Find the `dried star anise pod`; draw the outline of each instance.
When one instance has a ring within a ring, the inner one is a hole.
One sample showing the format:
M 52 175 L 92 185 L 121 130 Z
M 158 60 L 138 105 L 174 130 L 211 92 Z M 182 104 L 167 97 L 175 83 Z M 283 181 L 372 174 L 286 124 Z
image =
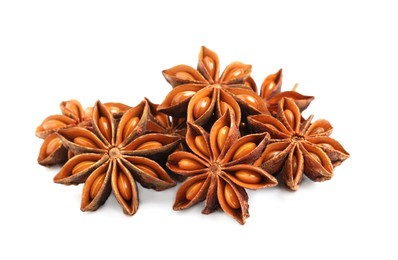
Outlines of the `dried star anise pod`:
M 261 167 L 271 174 L 277 174 L 282 171 L 282 178 L 286 186 L 290 189 L 294 191 L 298 189 L 304 174 L 314 181 L 323 181 L 331 179 L 333 175 L 333 168 L 349 157 L 349 155 L 339 142 L 329 137 L 332 131 L 332 125 L 326 120 L 320 119 L 311 124 L 312 116 L 301 122 L 302 117 L 299 108 L 292 99 L 284 98 L 278 103 L 278 110 L 276 118 L 269 115 L 256 115 L 248 117 L 249 124 L 255 132 L 267 132 L 271 135 L 271 140 L 262 155 L 254 164 Z
M 249 216 L 248 207 L 248 197 L 244 188 L 257 189 L 274 186 L 278 183 L 274 177 L 258 167 L 251 165 L 260 155 L 269 139 L 269 134 L 251 134 L 240 138 L 240 133 L 232 114 L 228 111 L 214 123 L 209 134 L 200 126 L 188 123 L 186 141 L 192 152 L 178 151 L 170 155 L 168 160 L 167 165 L 173 172 L 188 177 L 178 190 L 173 208 L 175 210 L 184 210 L 206 199 L 206 205 L 202 213 L 208 214 L 220 207 L 225 212 L 234 218 L 242 225 Z
M 79 101 L 75 100 L 70 100 L 61 102 L 60 107 L 62 114 L 60 115 L 52 115 L 45 118 L 41 124 L 36 129 L 36 136 L 45 139 L 40 149 L 39 155 L 37 160 L 39 164 L 46 166 L 63 163 L 68 159 L 68 150 L 63 146 L 61 141 L 55 133 L 61 129 L 63 129 L 78 126 L 87 128 L 91 126 L 91 121 L 90 116 L 85 113 Z
M 159 191 L 174 186 L 175 182 L 171 179 L 163 168 L 153 159 L 164 154 L 168 154 L 179 144 L 179 137 L 163 134 L 142 134 L 146 129 L 149 113 L 149 105 L 144 101 L 137 106 L 126 111 L 118 123 L 114 118 L 111 112 L 102 104 L 98 101 L 92 110 L 92 120 L 93 132 L 80 127 L 64 129 L 57 132 L 63 143 L 76 155 L 68 161 L 54 178 L 55 182 L 69 185 L 74 184 L 85 183 L 83 190 L 81 206 L 81 211 L 93 211 L 100 207 L 107 199 L 112 191 L 126 214 L 133 215 L 137 211 L 139 202 L 136 181 L 146 188 L 151 188 Z
M 285 91 L 281 92 L 282 80 L 282 68 L 277 73 L 267 76 L 264 80 L 262 84 L 260 92 L 260 96 L 265 100 L 267 107 L 268 111 L 274 115 L 277 113 L 279 101 L 283 98 L 288 98 L 293 99 L 296 104 L 299 108 L 301 112 L 305 110 L 309 105 L 314 98 L 313 96 L 306 96 L 299 93 L 294 90 L 295 88 L 291 91 Z
M 200 125 L 206 124 L 215 115 L 217 119 L 229 109 L 234 112 L 235 120 L 239 126 L 242 114 L 241 108 L 247 114 L 268 113 L 264 100 L 252 89 L 256 90 L 254 82 L 250 76 L 251 70 L 251 65 L 247 65 L 240 62 L 234 62 L 227 66 L 221 76 L 219 76 L 220 72 L 218 55 L 214 52 L 202 46 L 199 56 L 199 60 L 197 70 L 187 65 L 179 65 L 162 72 L 166 79 L 173 87 L 159 107 L 159 111 L 177 117 L 186 117 L 188 122 L 194 123 Z

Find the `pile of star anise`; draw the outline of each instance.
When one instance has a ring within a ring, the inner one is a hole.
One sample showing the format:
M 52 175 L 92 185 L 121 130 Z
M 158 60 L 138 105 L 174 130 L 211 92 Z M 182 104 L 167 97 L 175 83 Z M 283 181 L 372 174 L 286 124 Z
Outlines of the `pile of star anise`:
M 220 208 L 243 225 L 248 215 L 248 197 L 245 188 L 254 190 L 276 186 L 278 181 L 275 176 L 289 189 L 294 191 L 298 189 L 304 175 L 315 182 L 332 179 L 334 168 L 350 156 L 340 143 L 330 137 L 332 126 L 327 120 L 311 121 L 313 117 L 303 118 L 301 112 L 308 107 L 314 97 L 302 95 L 294 91 L 281 91 L 282 70 L 265 78 L 258 93 L 255 81 L 250 77 L 251 66 L 236 61 L 228 65 L 220 76 L 219 60 L 216 53 L 202 46 L 197 69 L 184 65 L 179 65 L 162 72 L 172 89 L 159 106 L 146 99 L 134 107 L 118 103 L 103 103 L 99 102 L 85 110 L 77 100 L 64 101 L 60 104 L 62 115 L 50 115 L 36 128 L 36 135 L 44 139 L 37 162 L 46 166 L 65 164 L 54 178 L 54 182 L 68 185 L 84 183 L 81 206 L 82 211 L 94 211 L 104 203 L 112 192 L 126 214 L 132 215 L 136 213 L 139 203 L 136 181 L 144 187 L 159 191 L 175 186 L 177 181 L 183 182 L 177 192 L 173 210 L 182 210 L 205 200 L 204 214 L 208 214 Z

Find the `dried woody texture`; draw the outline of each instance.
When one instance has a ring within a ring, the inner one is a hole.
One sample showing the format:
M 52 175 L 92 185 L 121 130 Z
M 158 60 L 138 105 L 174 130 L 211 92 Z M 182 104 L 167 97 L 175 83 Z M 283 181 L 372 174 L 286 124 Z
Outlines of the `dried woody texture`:
M 278 110 L 276 118 L 269 115 L 255 115 L 248 118 L 249 125 L 254 131 L 259 133 L 266 132 L 270 134 L 271 138 L 270 144 L 266 148 L 260 158 L 256 161 L 254 165 L 259 166 L 272 174 L 277 174 L 281 172 L 283 181 L 288 188 L 292 190 L 297 190 L 304 174 L 314 181 L 323 181 L 331 179 L 333 175 L 333 168 L 343 162 L 349 155 L 339 142 L 329 137 L 332 131 L 332 125 L 326 120 L 318 120 L 311 124 L 312 116 L 301 122 L 302 117 L 299 108 L 292 99 L 283 98 L 278 104 Z
M 248 197 L 244 188 L 257 189 L 274 186 L 278 183 L 274 177 L 258 167 L 251 165 L 260 155 L 269 139 L 269 134 L 251 134 L 240 138 L 240 133 L 232 114 L 228 112 L 214 123 L 209 134 L 200 126 L 189 123 L 186 139 L 187 144 L 193 152 L 177 151 L 170 155 L 167 164 L 172 171 L 188 178 L 178 190 L 173 208 L 177 210 L 182 210 L 190 207 L 206 199 L 206 205 L 202 213 L 208 214 L 220 207 L 225 212 L 234 218 L 242 225 L 249 216 L 248 207 Z
M 254 81 L 250 76 L 251 70 L 251 65 L 247 65 L 240 62 L 234 62 L 227 66 L 220 77 L 220 68 L 219 59 L 216 53 L 202 46 L 199 56 L 199 60 L 197 70 L 187 65 L 179 65 L 167 70 L 163 71 L 163 75 L 173 88 L 160 105 L 158 109 L 162 112 L 177 117 L 186 117 L 187 122 L 203 125 L 207 123 L 212 123 L 214 118 L 218 118 L 222 115 L 229 109 L 234 112 L 235 120 L 239 126 L 243 112 L 250 115 L 268 112 L 264 101 L 256 92 L 256 87 Z
M 100 207 L 107 199 L 112 191 L 126 214 L 132 215 L 137 211 L 139 202 L 136 181 L 146 188 L 151 188 L 159 191 L 174 186 L 175 182 L 171 179 L 163 168 L 153 159 L 159 156 L 168 155 L 179 143 L 179 137 L 163 134 L 144 134 L 149 118 L 149 105 L 145 100 L 137 106 L 126 111 L 118 123 L 109 109 L 98 101 L 92 110 L 92 132 L 82 127 L 77 127 L 59 130 L 58 134 L 65 146 L 72 150 L 75 156 L 67 162 L 54 178 L 55 182 L 69 185 L 84 183 L 81 206 L 81 211 L 93 211 Z
M 278 108 L 278 104 L 280 100 L 284 98 L 288 98 L 293 99 L 296 104 L 299 108 L 301 112 L 305 110 L 309 105 L 314 98 L 313 96 L 306 96 L 299 93 L 295 91 L 281 91 L 282 83 L 282 68 L 277 73 L 267 76 L 264 80 L 261 87 L 260 91 L 260 95 L 266 103 L 268 110 L 271 114 L 276 115 Z
M 45 139 L 40 149 L 38 160 L 39 164 L 46 166 L 65 163 L 72 155 L 62 143 L 62 142 L 55 133 L 59 130 L 77 126 L 91 129 L 91 122 L 92 108 L 90 107 L 84 110 L 78 100 L 70 100 L 61 102 L 60 107 L 62 114 L 60 115 L 52 115 L 44 119 L 42 123 L 36 128 L 36 136 Z M 110 102 L 103 104 L 111 111 L 114 116 L 119 117 L 130 107 L 121 103 Z
M 52 115 L 45 118 L 41 124 L 36 129 L 36 136 L 45 139 L 40 149 L 38 159 L 37 158 L 39 164 L 47 166 L 66 162 L 68 158 L 68 151 L 62 144 L 62 142 L 55 133 L 59 130 L 77 126 L 84 127 L 86 128 L 91 126 L 91 115 L 87 115 L 83 109 L 79 101 L 75 100 L 70 100 L 61 102 L 60 107 L 62 114 L 60 115 Z

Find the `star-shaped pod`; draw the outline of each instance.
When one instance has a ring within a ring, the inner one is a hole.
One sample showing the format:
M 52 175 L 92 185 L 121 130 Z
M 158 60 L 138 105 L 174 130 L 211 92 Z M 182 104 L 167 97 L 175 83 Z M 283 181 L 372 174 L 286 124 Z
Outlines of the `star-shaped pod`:
M 279 101 L 283 98 L 288 98 L 293 99 L 298 106 L 301 112 L 305 110 L 309 105 L 314 98 L 313 96 L 306 96 L 299 93 L 295 91 L 281 91 L 282 81 L 282 68 L 277 73 L 267 76 L 264 80 L 262 84 L 260 92 L 260 96 L 266 101 L 267 108 L 271 113 L 275 115 L 277 113 Z
M 297 190 L 304 174 L 314 181 L 323 181 L 331 179 L 333 175 L 333 167 L 338 165 L 350 156 L 339 142 L 329 137 L 332 131 L 332 126 L 328 121 L 321 119 L 311 123 L 313 116 L 301 122 L 302 117 L 299 108 L 293 100 L 283 98 L 278 104 L 278 110 L 276 118 L 269 115 L 259 115 L 249 116 L 248 121 L 250 126 L 254 132 L 268 132 L 271 137 L 271 141 L 259 159 L 253 164 L 259 166 L 272 174 L 277 174 L 282 171 L 282 178 L 286 186 L 292 190 Z
M 173 208 L 177 210 L 182 210 L 190 207 L 206 199 L 206 205 L 202 213 L 208 214 L 220 207 L 225 212 L 234 218 L 242 225 L 249 216 L 248 207 L 248 198 L 245 188 L 252 189 L 259 189 L 274 186 L 278 183 L 274 177 L 258 167 L 251 165 L 260 155 L 269 139 L 269 134 L 251 134 L 240 138 L 239 130 L 233 117 L 228 111 L 222 117 L 217 120 L 208 134 L 202 127 L 188 123 L 186 142 L 192 152 L 178 151 L 170 155 L 167 164 L 170 170 L 188 178 L 178 190 Z
M 251 66 L 238 62 L 234 62 L 227 66 L 220 77 L 220 68 L 218 54 L 202 46 L 199 56 L 199 60 L 197 70 L 187 65 L 179 65 L 167 70 L 163 71 L 163 75 L 173 88 L 160 105 L 159 110 L 169 115 L 180 117 L 186 117 L 188 122 L 203 125 L 207 123 L 214 114 L 217 118 L 224 114 L 228 108 L 234 112 L 234 116 L 238 125 L 240 122 L 242 111 L 247 114 L 252 114 L 267 113 L 265 102 L 257 94 L 253 89 L 255 85 L 250 77 L 251 70 Z
M 93 108 L 92 117 L 93 132 L 80 127 L 59 130 L 58 134 L 64 144 L 76 155 L 68 161 L 54 178 L 55 182 L 69 185 L 74 184 L 84 183 L 81 207 L 82 211 L 93 211 L 100 207 L 107 199 L 112 191 L 126 214 L 132 215 L 137 211 L 139 202 L 136 181 L 146 188 L 161 190 L 174 186 L 175 183 L 158 163 L 153 160 L 157 157 L 168 154 L 179 144 L 180 138 L 164 134 L 144 134 L 148 120 L 149 110 L 149 105 L 144 101 L 137 106 L 126 111 L 118 123 L 110 112 L 99 100 Z
M 43 121 L 36 129 L 36 136 L 44 139 L 43 143 L 41 146 L 38 158 L 38 163 L 47 166 L 66 162 L 68 158 L 68 153 L 66 148 L 62 144 L 62 142 L 55 133 L 61 129 L 63 129 L 78 126 L 87 128 L 91 126 L 91 115 L 87 115 L 83 109 L 79 101 L 75 100 L 70 100 L 61 102 L 60 107 L 62 114 L 60 115 L 52 115 L 47 117 Z

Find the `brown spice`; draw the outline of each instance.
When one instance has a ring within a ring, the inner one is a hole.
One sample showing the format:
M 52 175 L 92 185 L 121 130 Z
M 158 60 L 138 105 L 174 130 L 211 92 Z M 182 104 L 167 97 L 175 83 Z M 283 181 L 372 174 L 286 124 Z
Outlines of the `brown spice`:
M 112 191 L 126 214 L 134 215 L 138 208 L 138 193 L 136 185 L 136 180 L 144 187 L 161 190 L 174 186 L 175 183 L 161 166 L 153 160 L 155 157 L 170 153 L 179 143 L 179 138 L 174 136 L 162 134 L 144 134 L 149 114 L 149 104 L 144 101 L 137 106 L 126 111 L 118 124 L 106 106 L 98 101 L 93 109 L 92 116 L 93 132 L 81 127 L 76 127 L 60 130 L 58 134 L 64 144 L 76 155 L 66 163 L 54 179 L 55 182 L 68 185 L 86 182 L 83 189 L 81 211 L 94 211 L 104 203 Z M 139 118 L 138 123 L 130 119 Z
M 332 127 L 328 121 L 324 120 L 318 120 L 311 124 L 312 116 L 301 122 L 302 117 L 299 108 L 292 99 L 283 98 L 278 104 L 278 112 L 275 118 L 269 115 L 255 115 L 248 118 L 249 125 L 256 132 L 268 132 L 271 136 L 271 141 L 259 159 L 253 164 L 259 166 L 272 174 L 282 173 L 282 178 L 286 186 L 292 190 L 297 190 L 304 174 L 314 181 L 323 181 L 331 179 L 333 175 L 333 168 L 349 157 L 349 155 L 344 149 L 340 143 L 329 137 L 332 131 Z
M 178 190 L 173 208 L 177 210 L 184 210 L 206 199 L 206 205 L 202 213 L 208 214 L 220 207 L 225 212 L 234 218 L 242 225 L 249 216 L 248 207 L 248 197 L 244 188 L 257 189 L 275 186 L 277 183 L 276 179 L 260 168 L 251 165 L 260 155 L 269 139 L 268 134 L 251 134 L 240 138 L 239 130 L 231 113 L 227 112 L 215 122 L 209 134 L 200 126 L 188 123 L 188 130 L 186 140 L 188 145 L 192 152 L 178 151 L 169 156 L 167 165 L 174 173 L 189 177 Z

